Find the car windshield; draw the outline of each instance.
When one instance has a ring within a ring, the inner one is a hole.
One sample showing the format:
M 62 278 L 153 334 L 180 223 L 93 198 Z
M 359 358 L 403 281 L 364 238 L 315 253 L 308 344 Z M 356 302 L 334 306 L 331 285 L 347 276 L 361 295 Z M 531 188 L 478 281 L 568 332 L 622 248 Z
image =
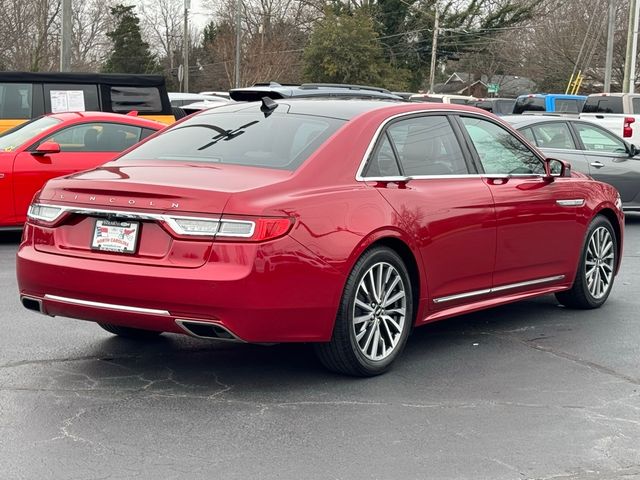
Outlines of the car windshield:
M 258 112 L 220 112 L 197 116 L 173 128 L 143 144 L 120 158 L 122 160 L 169 160 L 231 164 L 289 170 L 294 170 L 300 165 L 330 136 L 346 121 L 332 118 L 290 114 L 274 112 L 268 115 Z
M 52 117 L 44 116 L 19 125 L 12 129 L 5 132 L 0 135 L 0 151 L 12 151 L 27 141 L 53 126 L 62 122 L 60 120 Z

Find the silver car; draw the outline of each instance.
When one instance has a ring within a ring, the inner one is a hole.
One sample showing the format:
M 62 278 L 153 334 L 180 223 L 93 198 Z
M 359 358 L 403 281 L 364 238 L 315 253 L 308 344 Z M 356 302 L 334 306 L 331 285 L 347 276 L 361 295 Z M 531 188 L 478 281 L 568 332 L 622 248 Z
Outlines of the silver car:
M 628 212 L 640 212 L 640 151 L 636 148 L 608 130 L 587 121 L 565 117 L 526 115 L 514 115 L 501 117 L 521 132 L 528 140 L 539 148 L 546 156 L 568 161 L 574 170 L 590 175 L 595 179 L 613 185 L 620 193 L 624 210 Z

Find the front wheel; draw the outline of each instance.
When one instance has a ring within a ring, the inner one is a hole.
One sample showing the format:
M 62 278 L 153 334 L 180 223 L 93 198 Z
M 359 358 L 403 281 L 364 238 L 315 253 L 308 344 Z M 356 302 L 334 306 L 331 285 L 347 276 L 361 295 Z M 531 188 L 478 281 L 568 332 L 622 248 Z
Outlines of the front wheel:
M 600 307 L 607 300 L 613 285 L 618 258 L 618 251 L 616 234 L 609 220 L 599 214 L 591 223 L 587 231 L 575 280 L 571 290 L 556 293 L 557 300 L 566 307 L 581 309 L 591 309 Z
M 337 316 L 331 341 L 315 345 L 316 352 L 320 360 L 328 369 L 341 373 L 358 376 L 374 376 L 385 372 L 400 354 L 406 343 L 413 322 L 413 302 L 411 282 L 404 262 L 396 252 L 386 247 L 376 247 L 366 252 L 357 262 L 347 280 Z

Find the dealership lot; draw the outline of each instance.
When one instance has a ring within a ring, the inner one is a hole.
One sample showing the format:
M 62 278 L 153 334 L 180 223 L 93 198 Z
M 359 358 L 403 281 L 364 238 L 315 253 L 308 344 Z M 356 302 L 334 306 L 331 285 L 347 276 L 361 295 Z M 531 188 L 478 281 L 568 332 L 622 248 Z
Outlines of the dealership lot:
M 559 308 L 551 296 L 452 319 L 414 331 L 403 356 L 389 374 L 369 379 L 355 379 L 325 372 L 306 345 L 261 346 L 221 344 L 167 335 L 145 345 L 111 336 L 92 323 L 41 316 L 26 310 L 19 304 L 14 269 L 18 236 L 3 234 L 0 244 L 0 299 L 3 333 L 0 340 L 0 477 L 4 479 L 37 478 L 160 478 L 513 479 L 612 479 L 640 477 L 640 294 L 640 216 L 627 217 L 623 265 L 608 303 L 600 310 L 576 311 Z

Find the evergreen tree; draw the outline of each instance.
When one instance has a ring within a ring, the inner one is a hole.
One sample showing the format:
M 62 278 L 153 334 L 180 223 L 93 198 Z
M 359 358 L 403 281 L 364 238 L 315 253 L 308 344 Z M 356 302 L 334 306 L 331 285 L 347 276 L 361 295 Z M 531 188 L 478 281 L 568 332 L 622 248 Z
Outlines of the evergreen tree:
M 149 49 L 149 44 L 142 39 L 138 16 L 133 11 L 136 6 L 119 4 L 109 9 L 115 20 L 115 29 L 107 33 L 113 44 L 110 55 L 103 68 L 103 72 L 122 73 L 152 73 L 158 71 L 158 64 L 156 59 Z

